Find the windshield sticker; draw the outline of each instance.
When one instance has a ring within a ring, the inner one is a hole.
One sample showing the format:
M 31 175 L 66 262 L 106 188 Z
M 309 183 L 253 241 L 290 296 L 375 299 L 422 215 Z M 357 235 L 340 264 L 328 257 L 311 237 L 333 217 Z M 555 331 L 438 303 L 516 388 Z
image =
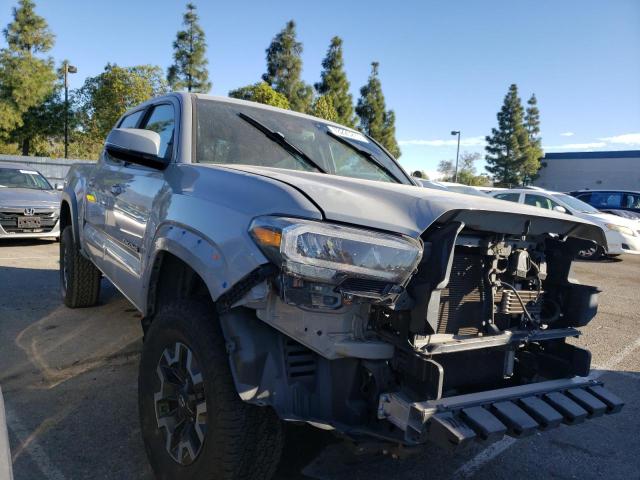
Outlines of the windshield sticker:
M 347 129 L 336 127 L 328 125 L 327 127 L 329 131 L 335 135 L 357 141 L 365 143 L 369 143 L 368 139 L 361 133 L 352 131 Z
M 39 173 L 35 171 L 25 170 L 20 170 L 19 169 L 20 173 L 27 174 L 36 175 Z

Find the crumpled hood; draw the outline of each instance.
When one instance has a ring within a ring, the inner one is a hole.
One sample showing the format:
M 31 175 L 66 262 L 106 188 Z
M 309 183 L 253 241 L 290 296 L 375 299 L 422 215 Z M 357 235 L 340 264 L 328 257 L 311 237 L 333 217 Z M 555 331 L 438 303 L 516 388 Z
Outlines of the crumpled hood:
M 59 208 L 61 197 L 61 192 L 54 190 L 40 190 L 25 188 L 0 188 L 0 208 Z
M 314 202 L 328 220 L 404 234 L 417 238 L 431 225 L 455 220 L 464 222 L 467 227 L 476 230 L 510 234 L 522 234 L 530 219 L 529 232 L 532 236 L 551 232 L 561 235 L 567 235 L 594 241 L 606 247 L 606 241 L 603 230 L 589 221 L 561 213 L 506 201 L 406 185 L 357 179 L 325 174 L 264 167 L 225 165 L 224 167 L 267 177 L 281 181 L 299 190 Z

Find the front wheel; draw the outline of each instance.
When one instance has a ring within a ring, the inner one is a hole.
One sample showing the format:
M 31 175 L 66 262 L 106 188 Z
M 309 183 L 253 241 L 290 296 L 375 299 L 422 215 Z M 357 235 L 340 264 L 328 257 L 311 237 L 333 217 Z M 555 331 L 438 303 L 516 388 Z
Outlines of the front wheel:
M 588 260 L 592 261 L 599 260 L 603 256 L 604 252 L 600 246 L 593 246 L 579 251 L 577 257 L 583 260 Z
M 65 305 L 71 308 L 89 307 L 94 306 L 98 303 L 100 289 L 101 273 L 93 264 L 93 263 L 82 255 L 74 240 L 72 226 L 67 226 L 63 231 L 60 238 L 60 278 L 61 292 Z
M 177 302 L 160 310 L 154 319 L 145 337 L 138 379 L 139 410 L 142 434 L 148 458 L 157 478 L 168 480 L 200 479 L 205 480 L 267 480 L 272 477 L 281 455 L 283 436 L 281 422 L 273 410 L 244 403 L 237 394 L 231 373 L 223 336 L 216 317 L 207 303 L 191 302 Z

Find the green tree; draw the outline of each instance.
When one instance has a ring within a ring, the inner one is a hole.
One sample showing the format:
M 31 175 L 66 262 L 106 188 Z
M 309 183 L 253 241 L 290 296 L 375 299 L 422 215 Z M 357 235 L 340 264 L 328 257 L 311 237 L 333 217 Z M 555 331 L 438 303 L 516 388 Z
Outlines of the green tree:
M 9 133 L 9 141 L 21 146 L 22 155 L 51 156 L 62 156 L 64 150 L 63 146 L 64 122 L 65 109 L 63 91 L 63 71 L 61 66 L 58 72 L 58 80 L 50 94 L 39 104 L 28 109 L 23 115 L 23 124 Z M 70 128 L 74 127 L 74 117 L 70 114 Z
M 199 18 L 194 4 L 188 3 L 186 12 L 183 17 L 184 30 L 179 31 L 173 44 L 174 54 L 174 64 L 169 67 L 168 71 L 167 80 L 173 90 L 186 90 L 190 92 L 206 93 L 211 90 L 212 85 L 210 81 L 207 67 L 206 50 L 207 45 L 204 32 L 198 22 Z
M 454 178 L 455 172 L 455 166 L 453 160 L 441 160 L 438 165 L 437 170 L 442 176 L 440 180 L 446 181 L 450 181 Z
M 285 96 L 288 100 L 292 110 L 306 113 L 310 112 L 313 96 L 312 87 L 301 81 L 302 63 L 301 55 L 304 47 L 296 38 L 295 22 L 291 20 L 286 24 L 285 28 L 274 37 L 270 45 L 266 50 L 267 71 L 261 78 L 275 90 Z
M 49 29 L 45 19 L 35 13 L 35 3 L 30 0 L 20 0 L 17 7 L 13 7 L 13 20 L 3 31 L 7 46 L 0 51 L 0 137 L 6 140 L 12 131 L 23 126 L 30 119 L 24 115 L 28 110 L 40 104 L 52 94 L 56 77 L 52 58 L 38 58 L 37 53 L 47 53 L 53 45 L 54 36 Z M 29 145 L 24 143 L 21 147 L 24 154 L 29 154 Z
M 114 64 L 107 64 L 103 73 L 86 79 L 77 96 L 77 107 L 81 127 L 74 137 L 81 146 L 78 150 L 81 155 L 96 157 L 105 138 L 120 116 L 129 109 L 155 96 L 166 93 L 167 85 L 163 78 L 163 73 L 160 67 L 147 65 L 128 67 L 120 67 Z
M 501 186 L 521 185 L 525 177 L 525 166 L 530 153 L 529 136 L 524 124 L 524 113 L 516 84 L 512 84 L 497 115 L 498 127 L 492 129 L 491 135 L 486 137 L 487 144 L 485 148 L 486 152 L 487 171 L 492 174 L 497 184 Z
M 344 70 L 344 65 L 342 47 L 342 39 L 336 36 L 331 39 L 330 45 L 322 64 L 321 81 L 315 84 L 316 91 L 321 95 L 330 95 L 333 106 L 337 113 L 336 122 L 353 128 L 355 124 L 352 95 L 349 92 L 350 85 Z
M 476 170 L 475 163 L 481 158 L 481 154 L 477 152 L 461 152 L 458 164 L 458 171 L 457 182 L 467 185 L 474 186 L 482 186 L 491 184 L 489 177 L 483 174 L 478 175 Z M 455 178 L 455 162 L 452 160 L 441 160 L 438 166 L 438 172 L 442 174 L 441 181 L 453 182 Z
M 356 112 L 359 118 L 359 129 L 379 142 L 393 155 L 397 158 L 400 156 L 401 152 L 395 137 L 395 114 L 392 110 L 387 111 L 381 84 L 378 75 L 379 62 L 372 62 L 372 69 L 367 84 L 360 89 L 360 96 L 356 108 Z
M 525 181 L 531 181 L 537 177 L 537 173 L 540 168 L 540 160 L 543 155 L 542 144 L 542 140 L 540 136 L 540 113 L 537 104 L 537 98 L 533 93 L 528 101 L 524 119 L 525 125 L 528 135 L 529 149 L 527 153 L 527 158 L 523 167 L 523 175 Z
M 334 105 L 334 97 L 330 95 L 321 95 L 315 99 L 312 108 L 312 114 L 317 117 L 322 118 L 329 121 L 338 122 L 338 113 Z
M 288 99 L 280 93 L 275 91 L 272 87 L 265 82 L 258 82 L 258 83 L 233 90 L 229 92 L 229 97 L 256 102 L 273 106 L 289 110 L 290 106 Z

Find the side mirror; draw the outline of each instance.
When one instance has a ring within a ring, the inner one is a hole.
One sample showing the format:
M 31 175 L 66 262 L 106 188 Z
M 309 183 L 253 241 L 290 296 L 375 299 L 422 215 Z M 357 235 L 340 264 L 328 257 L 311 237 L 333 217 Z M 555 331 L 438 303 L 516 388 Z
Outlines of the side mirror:
M 54 185 L 54 189 L 58 191 L 62 191 L 63 189 L 63 185 L 61 184 L 55 183 Z
M 165 159 L 159 156 L 161 139 L 159 134 L 150 130 L 123 128 L 116 128 L 111 131 L 106 140 L 105 149 L 109 155 L 123 161 L 142 165 L 161 170 L 165 169 L 168 163 Z
M 567 209 L 565 207 L 558 205 L 557 205 L 553 207 L 553 210 L 557 212 L 564 213 L 568 213 Z

